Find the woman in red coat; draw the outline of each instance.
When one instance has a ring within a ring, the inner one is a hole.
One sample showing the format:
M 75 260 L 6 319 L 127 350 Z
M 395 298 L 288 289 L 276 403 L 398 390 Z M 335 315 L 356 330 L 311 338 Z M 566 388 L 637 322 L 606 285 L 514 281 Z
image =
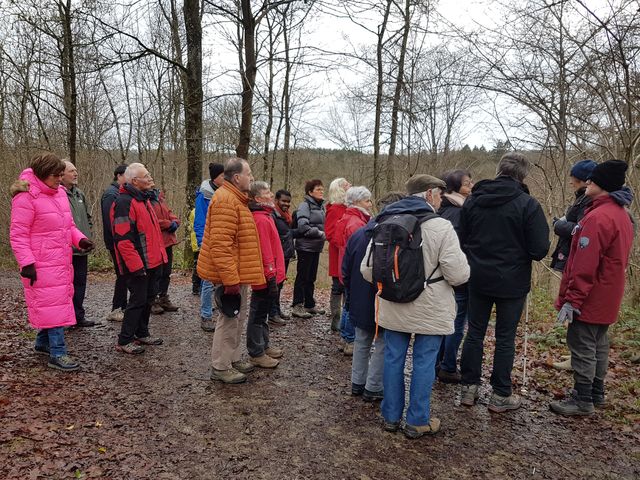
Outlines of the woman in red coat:
M 339 244 L 339 239 L 336 234 L 336 226 L 338 222 L 342 217 L 346 209 L 345 198 L 346 191 L 352 186 L 345 178 L 335 178 L 330 185 L 328 195 L 328 203 L 326 207 L 325 232 L 329 245 L 329 274 L 332 278 L 332 286 L 330 299 L 331 327 L 331 331 L 338 331 L 340 326 L 342 298 L 344 292 L 344 288 L 340 281 Z

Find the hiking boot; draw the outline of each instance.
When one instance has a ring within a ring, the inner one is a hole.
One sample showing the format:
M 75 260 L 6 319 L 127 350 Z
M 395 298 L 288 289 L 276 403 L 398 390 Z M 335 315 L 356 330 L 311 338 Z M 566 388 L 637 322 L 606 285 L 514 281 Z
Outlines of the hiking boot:
M 282 357 L 283 355 L 283 350 L 275 347 L 268 347 L 264 352 L 266 355 L 272 358 L 277 359 Z
M 82 319 L 82 320 L 77 321 L 76 326 L 80 328 L 91 327 L 95 326 L 97 324 L 93 321 L 87 320 L 86 319 Z
M 359 396 L 363 394 L 365 389 L 365 385 L 361 385 L 353 383 L 352 384 L 352 388 L 351 392 L 352 396 Z
M 607 404 L 604 394 L 592 394 L 593 404 L 595 408 L 600 408 L 598 409 L 606 408 Z
M 160 297 L 159 295 L 158 303 L 163 310 L 167 312 L 175 312 L 179 310 L 179 307 L 178 307 L 172 303 L 168 295 L 161 295 Z
M 291 312 L 293 317 L 301 318 L 304 319 L 308 319 L 312 317 L 312 315 L 306 311 L 302 305 L 298 304 L 293 307 Z
M 145 352 L 145 347 L 134 342 L 131 342 L 125 345 L 121 345 L 117 344 L 115 349 L 120 352 L 134 355 L 141 354 Z
M 42 354 L 40 355 L 45 355 L 49 356 L 50 355 L 50 351 L 48 346 L 43 346 L 35 345 L 34 348 L 35 353 Z
M 289 321 L 291 318 L 291 316 L 290 315 L 283 312 L 284 311 L 279 311 L 278 315 L 279 315 L 281 319 L 285 321 Z
M 564 416 L 587 416 L 593 414 L 595 410 L 593 402 L 580 400 L 575 389 L 573 389 L 568 397 L 563 400 L 551 402 L 549 406 L 553 412 Z
M 454 372 L 450 372 L 440 369 L 437 375 L 438 380 L 444 383 L 451 384 L 456 384 L 460 383 L 461 379 L 461 375 L 458 371 Z
M 151 309 L 151 314 L 157 315 L 162 314 L 164 313 L 164 309 L 160 304 L 157 298 L 152 302 Z
M 354 344 L 353 342 L 349 343 L 346 343 L 343 348 L 343 354 L 346 356 L 353 356 Z
M 122 322 L 124 318 L 124 312 L 122 309 L 118 308 L 118 309 L 113 310 L 107 315 L 106 320 L 109 321 Z
M 260 368 L 270 369 L 278 367 L 279 361 L 265 354 L 258 357 L 251 357 L 249 361 L 254 365 Z
M 383 390 L 375 392 L 370 391 L 365 388 L 362 393 L 362 397 L 365 402 L 372 402 L 379 401 L 383 400 Z
M 275 326 L 282 326 L 287 325 L 285 321 L 281 316 L 276 314 L 277 315 L 270 316 L 268 321 Z
M 156 337 L 147 336 L 147 337 L 138 338 L 134 341 L 138 343 L 137 344 L 158 346 L 163 344 L 163 339 Z
M 196 296 L 200 296 L 201 294 L 201 289 L 197 287 L 193 288 L 192 289 L 192 295 Z
M 63 371 L 74 371 L 79 369 L 80 367 L 79 363 L 67 355 L 66 354 L 61 356 L 49 358 L 48 367 L 56 369 Z
M 473 406 L 479 397 L 479 391 L 478 385 L 462 385 L 461 389 L 461 393 L 460 404 L 466 406 Z
M 220 381 L 226 384 L 237 384 L 245 382 L 247 380 L 247 376 L 234 368 L 231 368 L 227 370 L 218 370 L 213 367 L 209 379 L 216 381 Z
M 518 396 L 513 394 L 509 396 L 505 397 L 499 395 L 493 392 L 488 405 L 488 410 L 495 413 L 503 413 L 511 410 L 515 410 L 521 407 L 521 398 Z
M 405 424 L 403 431 L 406 437 L 410 439 L 416 439 L 425 435 L 434 435 L 440 431 L 441 423 L 439 419 L 431 417 L 428 425 L 418 426 L 414 426 L 409 424 Z
M 330 297 L 330 311 L 331 325 L 330 327 L 331 331 L 338 332 L 340 329 L 341 312 L 342 302 L 342 295 L 332 294 Z
M 400 421 L 391 422 L 384 419 L 383 423 L 383 427 L 385 431 L 390 432 L 396 432 L 399 430 L 400 426 Z
M 573 370 L 571 364 L 571 358 L 569 355 L 569 358 L 563 361 L 559 362 L 554 362 L 552 365 L 554 369 L 564 371 L 571 371 Z
M 323 315 L 327 312 L 326 311 L 322 309 L 317 309 L 316 307 L 313 307 L 309 308 L 305 308 L 304 310 L 311 315 Z
M 209 318 L 201 317 L 201 329 L 207 332 L 214 332 L 215 330 L 215 323 L 214 323 L 212 318 Z
M 255 366 L 250 362 L 245 360 L 241 360 L 236 362 L 232 362 L 232 367 L 239 372 L 244 374 L 249 373 L 255 370 Z

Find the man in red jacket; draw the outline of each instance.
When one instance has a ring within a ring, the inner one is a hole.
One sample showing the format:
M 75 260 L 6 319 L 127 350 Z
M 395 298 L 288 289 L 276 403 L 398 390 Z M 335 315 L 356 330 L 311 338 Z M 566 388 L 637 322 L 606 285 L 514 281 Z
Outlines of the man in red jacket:
M 126 182 L 122 185 L 111 210 L 111 219 L 116 257 L 121 274 L 125 277 L 130 296 L 125 312 L 121 330 L 116 349 L 124 353 L 137 354 L 145 352 L 143 345 L 162 345 L 162 339 L 151 337 L 148 328 L 151 305 L 155 297 L 158 271 L 168 261 L 159 224 L 150 201 L 150 193 L 154 186 L 153 179 L 143 164 L 131 163 L 124 172 Z
M 275 368 L 280 363 L 277 359 L 281 357 L 283 353 L 280 349 L 270 346 L 269 337 L 269 328 L 267 320 L 273 304 L 278 299 L 279 291 L 279 286 L 286 278 L 284 255 L 277 228 L 271 214 L 274 209 L 273 194 L 266 182 L 258 181 L 251 184 L 249 195 L 250 200 L 249 206 L 256 224 L 260 245 L 261 255 L 266 283 L 261 285 L 252 285 L 252 290 L 247 327 L 247 348 L 252 365 L 262 368 Z
M 624 293 L 625 275 L 633 239 L 633 227 L 629 216 L 624 207 L 631 202 L 632 194 L 624 185 L 627 163 L 617 160 L 610 160 L 596 166 L 587 182 L 586 195 L 592 199 L 592 204 L 574 230 L 570 253 L 564 272 L 559 293 L 555 306 L 559 310 L 558 322 L 568 322 L 567 344 L 571 352 L 571 362 L 574 373 L 574 388 L 567 399 L 550 403 L 550 409 L 556 413 L 568 416 L 593 414 L 595 407 L 605 406 L 604 381 L 608 366 L 608 356 L 609 346 L 607 334 L 608 326 L 616 322 Z

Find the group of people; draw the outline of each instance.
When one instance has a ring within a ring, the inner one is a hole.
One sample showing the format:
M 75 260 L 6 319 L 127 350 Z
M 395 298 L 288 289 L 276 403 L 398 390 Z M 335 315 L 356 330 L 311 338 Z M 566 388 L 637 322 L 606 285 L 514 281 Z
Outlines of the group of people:
M 279 302 L 290 261 L 297 259 L 291 316 L 303 319 L 326 313 L 315 301 L 314 289 L 321 252 L 329 242 L 330 329 L 341 333 L 343 354 L 352 356 L 351 393 L 368 401 L 380 400 L 385 429 L 414 438 L 440 431 L 440 421 L 431 415 L 430 400 L 434 380 L 461 384 L 460 404 L 472 407 L 479 398 L 485 337 L 490 317 L 495 307 L 495 343 L 488 410 L 499 413 L 520 408 L 522 399 L 511 392 L 516 330 L 531 287 L 532 262 L 545 258 L 550 246 L 549 229 L 543 210 L 524 182 L 532 165 L 522 154 L 506 153 L 499 162 L 495 178 L 474 184 L 470 171 L 452 170 L 440 178 L 424 174 L 411 176 L 404 192 L 389 192 L 376 202 L 378 214 L 374 216 L 374 199 L 366 186 L 352 186 L 344 177 L 331 181 L 325 206 L 323 181 L 316 179 L 306 182 L 304 199 L 292 214 L 290 191 L 272 192 L 268 183 L 254 180 L 248 161 L 238 158 L 209 166 L 210 178 L 199 187 L 189 224 L 195 262 L 192 289 L 200 298 L 201 329 L 212 333 L 211 379 L 229 384 L 242 383 L 254 368 L 277 368 L 284 351 L 270 343 L 270 325 L 283 325 L 290 319 Z M 571 168 L 571 182 L 576 188 L 576 202 L 553 227 L 560 240 L 553 254 L 553 267 L 564 271 L 556 306 L 559 322 L 568 322 L 567 340 L 576 384 L 567 399 L 550 404 L 553 411 L 565 415 L 587 415 L 605 403 L 604 388 L 608 354 L 607 327 L 615 321 L 624 295 L 625 274 L 633 237 L 632 219 L 627 209 L 634 196 L 625 183 L 626 163 L 614 159 L 599 164 L 585 159 Z M 36 156 L 12 189 L 11 243 L 21 270 L 30 323 L 38 330 L 35 351 L 49 355 L 49 367 L 75 371 L 79 364 L 67 355 L 64 343 L 64 326 L 91 326 L 81 307 L 86 284 L 86 255 L 94 246 L 90 239 L 91 219 L 83 194 L 77 188 L 76 167 L 50 153 Z M 144 353 L 145 346 L 163 344 L 148 331 L 151 309 L 176 311 L 168 296 L 172 252 L 180 222 L 165 202 L 144 165 L 137 163 L 115 168 L 114 181 L 102 197 L 104 239 L 117 272 L 110 320 L 123 320 L 116 349 L 127 354 Z M 406 358 L 412 341 L 412 371 L 406 415 L 404 376 Z M 247 360 L 242 359 L 241 336 L 246 333 Z M 459 370 L 458 352 L 464 336 Z

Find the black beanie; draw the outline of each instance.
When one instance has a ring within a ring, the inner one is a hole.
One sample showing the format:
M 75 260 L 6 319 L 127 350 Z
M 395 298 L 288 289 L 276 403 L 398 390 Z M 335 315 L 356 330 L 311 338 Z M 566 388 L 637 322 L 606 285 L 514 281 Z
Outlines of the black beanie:
M 222 173 L 224 172 L 224 165 L 217 163 L 209 163 L 209 169 L 210 177 L 212 180 L 216 178 Z
M 596 166 L 590 176 L 590 180 L 604 190 L 608 192 L 613 192 L 621 189 L 625 182 L 625 173 L 627 170 L 628 166 L 626 162 L 619 160 L 608 160 Z

